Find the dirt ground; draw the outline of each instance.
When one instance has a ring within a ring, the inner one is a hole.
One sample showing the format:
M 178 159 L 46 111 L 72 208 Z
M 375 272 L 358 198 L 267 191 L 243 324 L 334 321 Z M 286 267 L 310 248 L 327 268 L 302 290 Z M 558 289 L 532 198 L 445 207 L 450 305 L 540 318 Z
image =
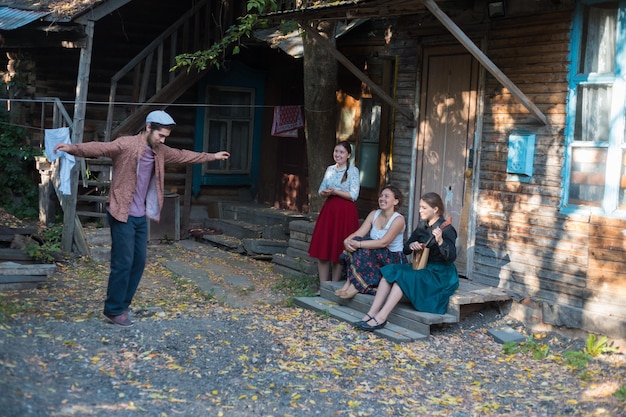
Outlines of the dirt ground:
M 125 329 L 107 323 L 101 313 L 109 265 L 78 259 L 59 263 L 59 271 L 37 290 L 0 292 L 0 415 L 13 417 L 30 416 L 267 416 L 520 416 L 625 416 L 625 394 L 626 370 L 623 352 L 595 356 L 584 366 L 568 360 L 566 352 L 582 352 L 584 341 L 547 333 L 531 334 L 519 323 L 491 308 L 473 313 L 459 323 L 436 328 L 428 339 L 399 345 L 358 330 L 346 323 L 290 305 L 286 283 L 272 271 L 271 264 L 215 249 L 184 244 L 150 246 L 147 268 L 132 308 L 135 325 Z M 486 331 L 507 324 L 531 339 L 520 352 L 506 352 Z

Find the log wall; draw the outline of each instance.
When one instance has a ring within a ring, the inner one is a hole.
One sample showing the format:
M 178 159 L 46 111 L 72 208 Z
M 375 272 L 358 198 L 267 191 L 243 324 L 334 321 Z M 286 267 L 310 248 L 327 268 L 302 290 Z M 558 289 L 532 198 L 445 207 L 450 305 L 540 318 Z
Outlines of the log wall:
M 484 125 L 480 155 L 478 204 L 476 208 L 476 236 L 472 280 L 508 289 L 522 298 L 530 298 L 542 304 L 544 322 L 624 337 L 626 333 L 626 281 L 619 275 L 626 267 L 624 236 L 626 222 L 616 219 L 586 215 L 562 215 L 559 210 L 562 193 L 562 170 L 566 148 L 564 134 L 568 85 L 569 37 L 573 14 L 569 11 L 535 16 L 531 20 L 526 16 L 495 21 L 489 30 L 487 55 L 533 101 L 549 119 L 549 126 L 538 126 L 525 110 L 492 76 L 487 76 L 485 88 Z M 507 180 L 508 134 L 514 130 L 526 130 L 536 134 L 534 173 L 529 183 Z
M 476 203 L 472 210 L 475 221 L 474 240 L 468 249 L 473 251 L 473 262 L 469 278 L 478 282 L 507 289 L 523 305 L 539 306 L 540 320 L 548 324 L 576 328 L 626 339 L 626 281 L 620 275 L 626 268 L 626 221 L 587 214 L 563 214 L 560 210 L 563 188 L 563 165 L 566 148 L 564 137 L 568 88 L 570 33 L 573 16 L 573 5 L 570 1 L 547 11 L 530 4 L 507 17 L 490 21 L 454 20 L 474 41 L 486 40 L 486 54 L 548 118 L 550 124 L 543 126 L 488 72 L 483 83 L 483 121 L 475 173 L 478 177 Z M 382 19 L 368 33 L 378 34 L 385 27 L 393 27 L 393 38 L 388 47 L 388 56 L 397 56 L 399 64 L 396 96 L 399 103 L 413 108 L 418 102 L 420 71 L 420 48 L 427 44 L 457 44 L 456 40 L 431 18 L 419 15 L 394 19 Z M 393 145 L 393 169 L 390 173 L 391 180 L 409 197 L 413 146 L 415 132 L 407 119 L 397 114 Z M 528 182 L 513 180 L 507 174 L 508 137 L 512 131 L 527 131 L 537 135 L 532 179 Z M 369 73 L 373 80 L 378 75 Z

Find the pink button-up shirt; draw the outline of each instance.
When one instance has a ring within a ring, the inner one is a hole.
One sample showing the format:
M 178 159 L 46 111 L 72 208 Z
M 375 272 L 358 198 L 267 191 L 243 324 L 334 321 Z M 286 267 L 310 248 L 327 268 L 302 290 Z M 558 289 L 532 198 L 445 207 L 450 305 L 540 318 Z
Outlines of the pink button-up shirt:
M 72 145 L 68 153 L 81 157 L 97 157 L 101 156 L 110 157 L 113 163 L 113 171 L 112 182 L 109 197 L 109 213 L 119 221 L 124 222 L 128 220 L 131 205 L 137 182 L 137 163 L 144 153 L 146 144 L 141 135 L 121 137 L 111 142 L 90 142 Z M 154 168 L 154 174 L 148 189 L 146 200 L 146 214 L 151 220 L 159 221 L 164 198 L 164 187 L 165 163 L 171 163 L 188 164 L 209 162 L 215 160 L 214 155 L 209 153 L 201 153 L 169 147 L 163 144 L 159 144 L 153 148 L 155 161 Z

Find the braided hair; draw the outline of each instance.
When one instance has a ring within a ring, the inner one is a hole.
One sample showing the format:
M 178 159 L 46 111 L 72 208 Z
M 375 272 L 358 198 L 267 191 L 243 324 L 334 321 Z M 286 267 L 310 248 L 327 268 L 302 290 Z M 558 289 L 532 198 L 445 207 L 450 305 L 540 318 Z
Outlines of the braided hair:
M 351 151 L 351 144 L 346 141 L 339 141 L 336 146 L 340 146 L 341 145 L 348 153 L 351 157 L 352 152 Z M 346 165 L 346 169 L 342 178 L 341 183 L 343 183 L 347 180 L 348 176 L 348 171 L 350 167 L 350 162 L 349 157 Z

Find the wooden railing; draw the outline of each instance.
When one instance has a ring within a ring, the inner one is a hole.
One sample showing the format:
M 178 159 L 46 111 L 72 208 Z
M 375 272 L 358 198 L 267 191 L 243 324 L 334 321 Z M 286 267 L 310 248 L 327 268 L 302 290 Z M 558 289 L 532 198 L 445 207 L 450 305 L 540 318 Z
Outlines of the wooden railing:
M 165 106 L 156 104 L 157 99 L 161 97 L 161 102 L 170 103 L 183 93 L 176 85 L 176 81 L 182 78 L 190 78 L 187 69 L 169 70 L 175 66 L 175 57 L 182 53 L 195 51 L 208 47 L 210 18 L 210 3 L 205 0 L 201 0 L 190 10 L 151 43 L 132 60 L 113 76 L 111 82 L 107 120 L 105 130 L 105 141 L 109 141 L 124 128 L 131 129 L 136 129 L 148 111 Z M 126 103 L 117 103 L 117 89 L 121 82 L 126 82 L 133 86 L 131 101 Z M 123 108 L 116 113 L 116 105 Z M 121 121 L 114 129 L 114 121 Z
M 36 97 L 28 100 L 32 102 L 41 102 L 42 109 L 41 110 L 41 125 L 42 132 L 45 127 L 46 117 L 46 110 L 48 105 L 52 106 L 52 128 L 68 127 L 73 128 L 73 120 L 58 97 Z

